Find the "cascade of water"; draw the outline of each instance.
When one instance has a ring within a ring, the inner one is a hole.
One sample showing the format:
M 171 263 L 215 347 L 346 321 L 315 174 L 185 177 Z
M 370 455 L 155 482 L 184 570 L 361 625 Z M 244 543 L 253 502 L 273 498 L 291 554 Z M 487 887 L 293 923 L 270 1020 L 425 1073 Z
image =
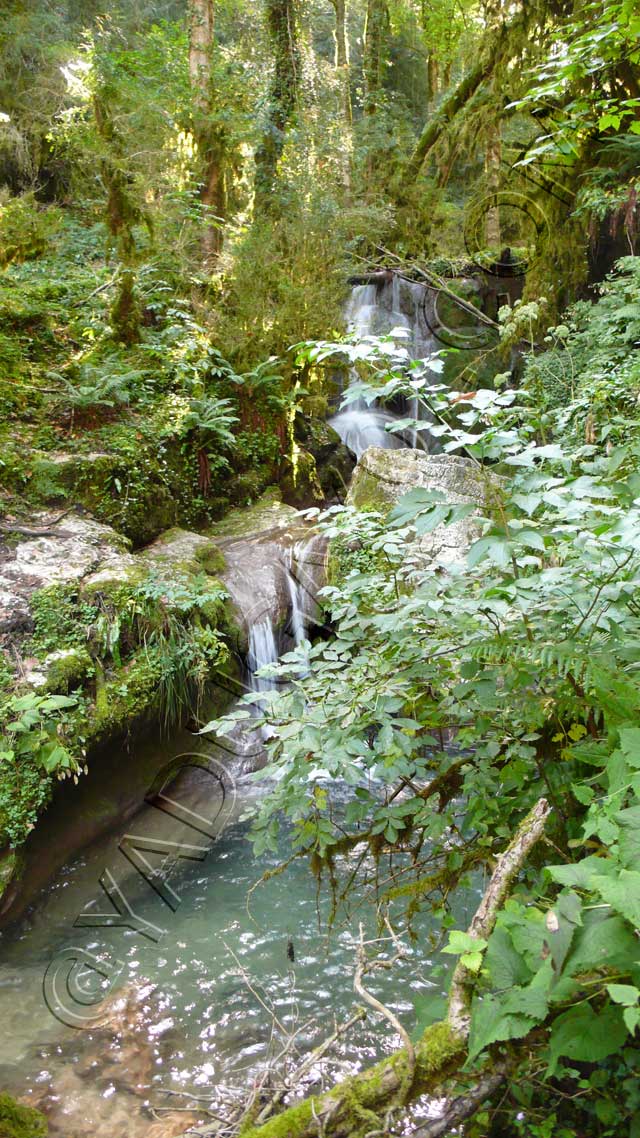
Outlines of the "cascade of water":
M 422 359 L 432 354 L 435 346 L 423 314 L 424 286 L 416 282 L 406 281 L 394 272 L 389 282 L 354 286 L 345 313 L 349 331 L 360 337 L 388 334 L 397 328 L 406 330 L 408 334 L 398 338 L 398 342 L 406 346 L 412 359 Z M 358 399 L 330 419 L 330 423 L 347 447 L 359 458 L 368 447 L 374 446 L 386 449 L 396 449 L 409 445 L 413 448 L 429 449 L 432 444 L 426 433 L 413 429 L 405 438 L 386 429 L 399 417 L 374 405 L 369 407 L 363 399 Z M 407 402 L 406 414 L 417 420 L 423 419 L 423 409 L 417 395 Z
M 309 539 L 297 542 L 288 552 L 287 567 L 287 581 L 291 605 L 290 627 L 293 640 L 297 646 L 309 637 L 309 629 L 318 622 L 320 615 L 320 607 L 316 599 L 318 589 L 325 583 L 327 539 L 322 534 L 315 534 Z
M 275 689 L 275 679 L 258 675 L 259 670 L 269 664 L 276 663 L 278 659 L 278 651 L 273 627 L 270 620 L 266 619 L 252 624 L 249 630 L 249 650 L 247 658 L 247 665 L 252 690 L 259 692 L 269 691 Z

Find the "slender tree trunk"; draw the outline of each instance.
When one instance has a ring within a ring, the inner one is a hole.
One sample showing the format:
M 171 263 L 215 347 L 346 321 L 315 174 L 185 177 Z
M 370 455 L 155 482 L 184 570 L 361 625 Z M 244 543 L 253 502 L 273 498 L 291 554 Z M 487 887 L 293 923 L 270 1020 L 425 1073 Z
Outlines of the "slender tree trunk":
M 255 208 L 257 213 L 272 212 L 279 164 L 286 140 L 286 133 L 298 105 L 300 93 L 300 53 L 295 0 L 266 0 L 266 14 L 268 30 L 274 58 L 274 72 L 271 84 L 266 122 L 262 140 L 256 152 L 255 193 Z
M 387 0 L 368 0 L 364 37 L 364 54 L 363 63 L 365 90 L 365 111 L 371 115 L 376 112 L 380 92 L 383 86 L 384 66 L 386 55 L 385 49 L 388 36 L 390 21 Z
M 214 30 L 214 0 L 190 0 L 189 21 L 190 40 L 189 51 L 189 70 L 194 110 L 194 134 L 199 153 L 201 168 L 201 202 L 207 208 L 202 238 L 202 250 L 204 263 L 211 263 L 219 253 L 222 245 L 222 226 L 226 210 L 225 179 L 225 156 L 226 150 L 224 130 L 214 121 L 215 99 L 213 76 Z
M 115 335 L 122 342 L 130 346 L 140 341 L 140 310 L 136 293 L 136 244 L 133 229 L 142 217 L 142 212 L 132 195 L 128 176 L 126 171 L 122 140 L 115 126 L 107 86 L 97 90 L 92 101 L 97 132 L 103 143 L 103 153 L 100 164 L 103 179 L 107 190 L 106 217 L 108 230 L 114 241 L 121 266 L 115 300 L 111 310 L 111 321 Z
M 332 0 L 336 15 L 336 22 L 334 34 L 336 50 L 335 55 L 335 64 L 340 82 L 343 115 L 347 125 L 350 129 L 352 125 L 352 109 L 350 83 L 350 73 L 349 50 L 346 19 L 347 11 L 347 5 L 346 0 Z
M 210 107 L 213 44 L 214 38 L 214 9 L 213 0 L 190 0 L 190 34 L 189 71 L 195 109 L 205 115 L 209 113 Z
M 335 49 L 335 64 L 339 87 L 343 127 L 340 136 L 342 178 L 346 194 L 349 195 L 351 187 L 351 172 L 353 149 L 352 129 L 353 123 L 349 50 L 347 27 L 347 0 L 332 0 L 336 18 L 334 33 Z
M 428 98 L 430 104 L 433 103 L 438 92 L 439 78 L 439 66 L 438 61 L 434 53 L 431 50 L 428 57 L 427 68 Z
M 485 159 L 485 166 L 488 187 L 490 195 L 497 195 L 499 187 L 499 173 L 502 149 L 501 145 L 500 124 L 498 121 L 494 126 L 487 144 Z M 488 247 L 499 248 L 501 243 L 500 218 L 499 207 L 497 202 L 487 211 L 486 222 L 486 241 Z

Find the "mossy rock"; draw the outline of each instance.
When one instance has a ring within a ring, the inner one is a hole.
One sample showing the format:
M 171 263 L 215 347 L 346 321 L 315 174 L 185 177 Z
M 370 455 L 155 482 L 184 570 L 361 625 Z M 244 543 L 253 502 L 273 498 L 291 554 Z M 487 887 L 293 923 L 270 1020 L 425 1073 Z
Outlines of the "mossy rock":
M 354 458 L 337 433 L 325 420 L 298 416 L 296 420 L 295 431 L 296 439 L 315 460 L 315 474 L 325 500 L 343 500 L 346 495 L 355 464 Z
M 289 525 L 297 518 L 297 512 L 293 507 L 283 504 L 281 491 L 278 486 L 270 486 L 263 493 L 258 500 L 248 507 L 232 510 L 208 532 L 217 538 L 242 537 Z
M 11 885 L 21 877 L 25 865 L 24 858 L 20 851 L 7 848 L 0 855 L 0 902 Z M 2 819 L 0 816 L 0 828 L 2 825 Z
M 46 679 L 45 690 L 52 693 L 67 694 L 79 687 L 92 675 L 94 667 L 92 659 L 88 651 L 83 648 L 71 648 L 50 654 L 44 661 L 44 667 L 46 671 Z
M 88 737 L 90 744 L 99 743 L 125 735 L 134 727 L 143 723 L 157 714 L 160 706 L 159 688 L 162 677 L 162 664 L 143 649 L 133 657 L 112 678 L 98 683 L 96 695 L 95 710 L 89 721 Z
M 24 1106 L 17 1102 L 5 1093 L 0 1093 L 0 1138 L 44 1138 L 48 1133 L 48 1124 L 46 1118 L 39 1112 L 30 1107 Z
M 300 509 L 316 506 L 324 500 L 324 493 L 319 481 L 316 461 L 312 454 L 302 448 L 298 448 L 292 460 L 287 460 L 286 470 L 280 481 L 283 501 L 288 504 Z

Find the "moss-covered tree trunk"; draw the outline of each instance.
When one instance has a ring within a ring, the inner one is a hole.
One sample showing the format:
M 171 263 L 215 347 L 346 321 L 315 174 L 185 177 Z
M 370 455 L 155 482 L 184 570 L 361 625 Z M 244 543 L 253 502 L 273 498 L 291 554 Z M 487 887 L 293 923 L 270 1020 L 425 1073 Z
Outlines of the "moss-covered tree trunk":
M 492 127 L 490 135 L 487 141 L 485 156 L 485 168 L 487 180 L 487 186 L 493 203 L 487 211 L 486 218 L 486 242 L 488 247 L 497 248 L 501 245 L 500 213 L 497 196 L 500 182 L 500 169 L 502 150 L 499 120 Z
M 138 342 L 140 338 L 140 313 L 136 292 L 136 248 L 134 227 L 141 219 L 142 213 L 133 196 L 130 179 L 126 166 L 123 144 L 114 122 L 109 88 L 106 84 L 97 88 L 92 101 L 97 132 L 103 147 L 103 152 L 100 165 L 103 180 L 107 190 L 106 217 L 108 231 L 115 245 L 121 266 L 115 300 L 111 310 L 111 318 L 114 334 L 118 340 L 130 346 Z
M 295 0 L 266 0 L 266 19 L 274 61 L 274 69 L 269 94 L 266 120 L 262 139 L 255 155 L 255 208 L 257 214 L 274 212 L 278 170 L 285 144 L 287 132 L 299 103 L 300 93 L 300 51 Z
M 214 0 L 190 0 L 190 24 L 189 69 L 194 111 L 194 134 L 199 153 L 201 176 L 201 199 L 206 211 L 202 240 L 202 251 L 205 264 L 214 261 L 222 246 L 223 227 L 226 211 L 225 171 L 226 141 L 224 130 L 215 119 L 215 89 L 213 75 L 214 31 Z
M 352 123 L 352 108 L 350 82 L 350 71 L 349 50 L 347 30 L 347 5 L 346 0 L 332 0 L 336 15 L 336 19 L 334 35 L 336 48 L 335 63 L 339 81 L 343 115 L 346 125 L 350 130 Z
M 444 131 L 490 73 L 494 62 L 489 55 L 482 57 L 474 67 L 470 69 L 460 82 L 442 103 L 437 112 L 426 125 L 417 143 L 405 172 L 406 176 L 417 177 L 429 153 Z
M 383 83 L 390 23 L 388 6 L 386 0 L 368 0 L 365 26 L 363 66 L 365 93 L 365 109 L 367 113 L 374 114 L 378 106 Z

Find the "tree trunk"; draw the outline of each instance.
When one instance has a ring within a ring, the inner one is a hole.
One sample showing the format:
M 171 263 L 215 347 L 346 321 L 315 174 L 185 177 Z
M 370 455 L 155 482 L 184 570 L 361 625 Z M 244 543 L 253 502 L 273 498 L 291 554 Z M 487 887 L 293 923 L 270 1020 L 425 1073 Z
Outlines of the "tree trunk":
M 428 122 L 419 139 L 405 171 L 405 176 L 412 178 L 417 177 L 429 153 L 445 129 L 489 74 L 494 66 L 494 59 L 487 55 L 480 60 L 464 77 L 458 85 L 443 102 L 434 117 Z
M 279 165 L 286 139 L 286 133 L 299 102 L 300 86 L 300 55 L 295 0 L 266 0 L 266 13 L 268 30 L 274 58 L 274 72 L 270 89 L 266 123 L 262 140 L 256 152 L 255 193 L 255 205 L 256 213 L 272 212 Z
M 371 115 L 376 112 L 380 92 L 383 86 L 384 66 L 386 55 L 385 48 L 388 36 L 390 21 L 387 0 L 368 0 L 364 37 L 364 54 L 363 63 L 365 94 L 365 111 Z
M 429 104 L 433 103 L 438 92 L 439 78 L 439 66 L 438 61 L 434 53 L 431 50 L 428 57 L 427 70 L 428 96 Z
M 490 195 L 497 195 L 499 188 L 499 174 L 502 150 L 501 145 L 500 125 L 499 121 L 494 124 L 491 136 L 487 143 L 485 158 L 485 168 L 487 179 L 487 184 Z M 486 242 L 488 247 L 499 249 L 501 242 L 500 215 L 497 196 L 494 204 L 487 210 L 486 221 Z
M 190 27 L 189 70 L 194 106 L 200 112 L 205 115 L 209 113 L 211 104 L 212 55 L 214 36 L 214 11 L 213 0 L 190 0 Z
M 114 241 L 121 266 L 115 300 L 110 314 L 114 332 L 119 340 L 129 346 L 140 341 L 140 312 L 136 292 L 136 275 L 135 271 L 136 249 L 134 227 L 142 218 L 142 213 L 131 192 L 129 178 L 126 170 L 123 143 L 114 123 L 108 87 L 97 88 L 92 101 L 97 132 L 103 144 L 103 152 L 100 163 L 103 180 L 107 190 L 106 217 L 108 230 Z
M 201 200 L 206 209 L 206 214 L 202 237 L 202 253 L 205 264 L 213 262 L 220 251 L 222 242 L 222 225 L 226 212 L 225 173 L 224 169 L 226 148 L 224 130 L 214 121 L 215 95 L 213 78 L 214 24 L 214 0 L 190 0 L 189 23 L 190 38 L 189 49 L 189 69 L 194 111 L 194 135 L 198 148 L 201 173 Z
M 334 35 L 336 49 L 335 54 L 335 64 L 340 84 L 342 107 L 345 122 L 350 129 L 352 122 L 352 105 L 351 100 L 349 50 L 347 31 L 346 12 L 347 5 L 345 0 L 332 0 L 336 15 L 336 21 Z

